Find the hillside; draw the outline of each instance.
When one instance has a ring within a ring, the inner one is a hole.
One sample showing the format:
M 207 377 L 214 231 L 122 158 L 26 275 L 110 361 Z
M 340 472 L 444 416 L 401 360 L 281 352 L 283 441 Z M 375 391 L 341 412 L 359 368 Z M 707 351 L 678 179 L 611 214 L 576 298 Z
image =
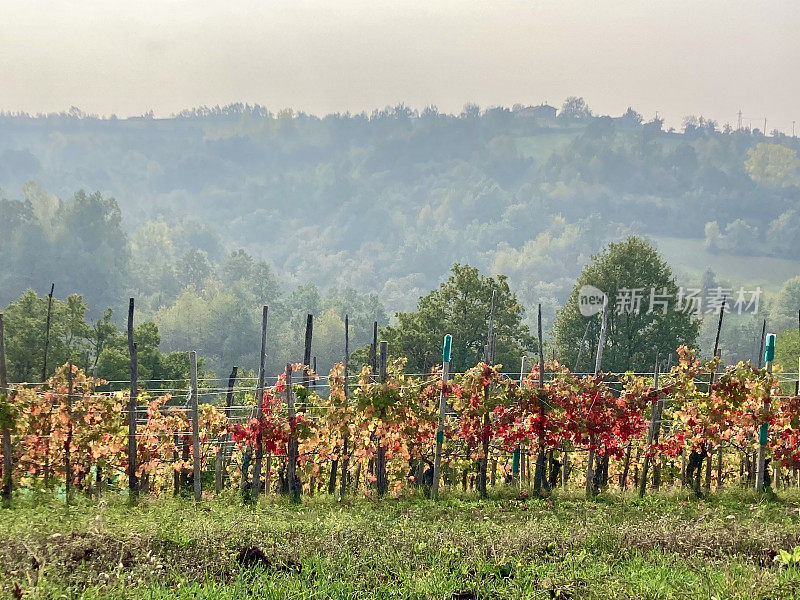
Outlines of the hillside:
M 401 105 L 370 114 L 317 116 L 242 105 L 187 111 L 172 118 L 93 118 L 78 113 L 42 116 L 0 115 L 0 177 L 5 244 L 0 251 L 0 302 L 8 303 L 30 286 L 43 294 L 52 280 L 62 296 L 81 292 L 96 315 L 106 305 L 122 311 L 127 294 L 135 295 L 146 316 L 168 312 L 188 285 L 205 298 L 227 288 L 222 271 L 231 251 L 243 249 L 253 261 L 265 260 L 273 296 L 287 297 L 298 286 L 311 283 L 320 288 L 372 293 L 388 314 L 413 307 L 417 298 L 439 283 L 454 262 L 469 263 L 488 273 L 506 273 L 528 309 L 542 301 L 547 329 L 583 265 L 608 242 L 633 232 L 657 241 L 678 272 L 696 284 L 707 269 L 737 286 L 758 284 L 771 293 L 797 271 L 796 250 L 800 237 L 797 139 L 747 130 L 733 131 L 701 118 L 687 117 L 683 133 L 663 130 L 660 120 L 645 122 L 634 110 L 616 118 L 593 116 L 580 98 L 567 100 L 557 116 L 536 116 L 533 107 L 479 109 L 469 104 L 459 116 L 429 109 L 419 113 Z M 73 196 L 80 189 L 101 194 L 77 201 Z M 295 309 L 313 308 L 299 299 Z

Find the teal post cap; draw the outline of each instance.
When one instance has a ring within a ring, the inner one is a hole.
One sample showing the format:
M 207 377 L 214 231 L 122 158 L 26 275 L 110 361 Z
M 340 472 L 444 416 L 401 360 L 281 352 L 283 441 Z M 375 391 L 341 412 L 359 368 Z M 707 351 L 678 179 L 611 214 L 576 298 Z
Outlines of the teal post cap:
M 444 336 L 443 347 L 443 362 L 451 362 L 452 335 L 448 334 Z
M 768 441 L 768 425 L 765 423 L 760 426 L 759 433 L 759 445 L 766 445 Z
M 774 360 L 775 352 L 776 338 L 775 334 L 768 334 L 766 338 L 765 347 L 765 351 L 764 358 L 765 362 L 771 362 Z

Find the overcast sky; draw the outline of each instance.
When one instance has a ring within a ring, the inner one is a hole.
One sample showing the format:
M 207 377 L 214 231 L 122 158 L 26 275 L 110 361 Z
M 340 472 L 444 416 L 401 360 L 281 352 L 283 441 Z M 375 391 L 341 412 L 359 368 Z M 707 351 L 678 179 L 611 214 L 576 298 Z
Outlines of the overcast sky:
M 792 120 L 800 120 L 800 2 L 793 0 L 747 2 L 736 0 L 405 0 L 401 1 L 357 0 L 0 0 L 0 110 L 40 112 L 65 110 L 74 105 L 90 113 L 125 116 L 152 111 L 164 117 L 183 108 L 240 101 L 261 104 L 275 110 L 288 106 L 316 114 L 367 110 L 403 102 L 419 109 L 433 103 L 446 112 L 458 112 L 466 101 L 484 106 L 547 102 L 557 105 L 568 95 L 584 96 L 594 112 L 617 115 L 631 105 L 649 119 L 656 111 L 674 126 L 687 114 L 703 115 L 735 125 L 740 108 L 748 125 L 771 128 L 791 131 Z

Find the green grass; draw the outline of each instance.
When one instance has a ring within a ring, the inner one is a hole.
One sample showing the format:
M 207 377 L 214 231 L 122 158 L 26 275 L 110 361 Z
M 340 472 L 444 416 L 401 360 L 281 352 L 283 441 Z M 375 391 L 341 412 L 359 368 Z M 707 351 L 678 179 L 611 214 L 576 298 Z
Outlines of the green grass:
M 547 161 L 553 153 L 561 151 L 568 146 L 571 141 L 581 133 L 581 131 L 567 131 L 560 129 L 551 131 L 544 129 L 537 135 L 520 137 L 516 138 L 516 142 L 517 150 L 521 156 L 528 158 L 532 158 L 538 162 L 542 163 Z
M 30 598 L 221 598 L 605 598 L 800 598 L 800 569 L 784 568 L 773 560 L 778 550 L 800 545 L 800 495 L 791 490 L 772 500 L 748 492 L 732 490 L 700 501 L 684 491 L 665 492 L 641 500 L 630 494 L 611 494 L 587 502 L 579 492 L 560 492 L 545 500 L 519 500 L 509 488 L 498 488 L 493 492 L 500 497 L 483 502 L 470 495 L 447 494 L 437 503 L 415 496 L 386 500 L 351 499 L 341 504 L 325 496 L 308 499 L 296 507 L 279 497 L 263 498 L 256 507 L 244 507 L 233 496 L 196 503 L 186 499 L 146 499 L 129 508 L 121 498 L 111 497 L 100 504 L 80 499 L 69 511 L 56 499 L 23 500 L 0 515 L 0 595 Z
M 653 237 L 658 249 L 673 269 L 681 282 L 680 274 L 684 273 L 689 277 L 698 281 L 705 270 L 710 269 L 716 274 L 718 280 L 728 282 L 735 287 L 734 292 L 742 285 L 748 290 L 758 286 L 772 295 L 778 292 L 786 280 L 796 277 L 800 271 L 800 261 L 782 259 L 771 257 L 750 257 L 711 253 L 706 248 L 702 239 L 691 239 L 667 237 Z

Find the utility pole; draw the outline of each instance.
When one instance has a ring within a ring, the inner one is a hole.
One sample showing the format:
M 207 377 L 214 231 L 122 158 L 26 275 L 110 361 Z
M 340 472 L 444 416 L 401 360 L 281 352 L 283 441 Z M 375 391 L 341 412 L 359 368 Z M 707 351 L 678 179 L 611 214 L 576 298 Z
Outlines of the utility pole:
M 738 122 L 737 131 L 740 131 L 742 128 L 742 113 L 741 108 L 738 113 Z

